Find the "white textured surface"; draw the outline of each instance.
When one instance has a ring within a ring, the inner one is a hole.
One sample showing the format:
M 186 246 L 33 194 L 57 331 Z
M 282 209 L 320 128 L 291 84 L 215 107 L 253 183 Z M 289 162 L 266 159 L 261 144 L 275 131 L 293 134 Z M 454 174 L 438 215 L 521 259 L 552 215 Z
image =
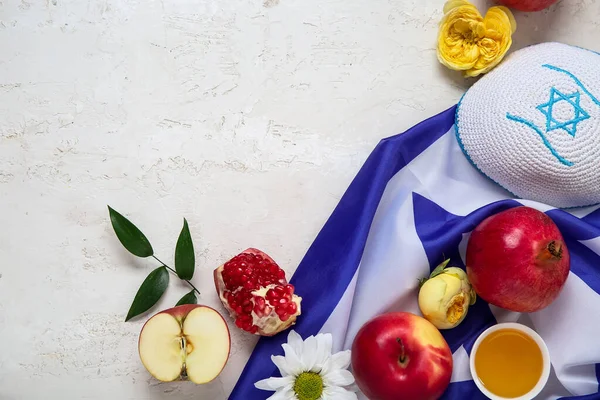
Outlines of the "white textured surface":
M 197 250 L 198 266 L 194 281 L 202 292 L 201 303 L 218 307 L 211 276 L 213 267 L 249 245 L 259 247 L 271 254 L 290 274 L 373 146 L 384 136 L 394 134 L 454 104 L 468 84 L 436 63 L 434 44 L 443 1 L 403 0 L 195 0 L 164 1 L 118 0 L 1 0 L 0 9 L 0 259 L 0 399 L 226 399 L 236 381 L 256 339 L 233 330 L 233 349 L 229 364 L 217 381 L 201 387 L 188 383 L 161 384 L 150 378 L 139 362 L 135 343 L 144 318 L 124 324 L 123 318 L 139 284 L 156 263 L 134 258 L 123 250 L 108 225 L 106 203 L 131 217 L 150 239 L 158 256 L 170 261 L 183 217 L 188 219 Z M 598 47 L 600 2 L 592 0 L 567 0 L 545 13 L 516 16 L 520 25 L 514 48 L 554 39 L 590 48 Z M 174 280 L 156 310 L 171 307 L 187 289 Z

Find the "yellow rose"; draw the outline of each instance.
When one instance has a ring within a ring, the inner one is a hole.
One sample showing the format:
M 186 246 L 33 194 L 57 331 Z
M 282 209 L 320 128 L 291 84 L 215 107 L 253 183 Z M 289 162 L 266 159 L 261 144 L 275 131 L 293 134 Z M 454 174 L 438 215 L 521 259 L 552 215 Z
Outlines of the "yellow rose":
M 498 6 L 490 8 L 483 18 L 475 6 L 467 0 L 449 0 L 444 7 L 444 16 L 440 24 L 437 53 L 439 61 L 450 69 L 463 71 L 466 76 L 473 77 L 487 72 L 497 65 L 503 58 L 512 44 L 512 35 L 516 29 L 516 22 L 510 10 L 506 7 Z
M 467 314 L 469 306 L 475 303 L 476 295 L 472 287 L 464 270 L 456 267 L 446 268 L 450 260 L 446 260 L 435 269 L 429 277 L 421 280 L 421 286 L 419 291 L 418 300 L 419 307 L 424 317 L 439 329 L 450 329 L 455 327 L 463 321 Z

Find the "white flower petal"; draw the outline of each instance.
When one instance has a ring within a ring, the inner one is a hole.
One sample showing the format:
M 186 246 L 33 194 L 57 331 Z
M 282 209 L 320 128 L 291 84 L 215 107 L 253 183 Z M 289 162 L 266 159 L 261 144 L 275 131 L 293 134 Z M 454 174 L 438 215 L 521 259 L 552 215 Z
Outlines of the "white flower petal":
M 285 377 L 273 377 L 262 380 L 255 383 L 255 387 L 261 390 L 275 391 L 279 389 L 283 388 L 287 386 L 292 387 L 294 382 L 294 378 L 290 376 Z
M 322 377 L 327 375 L 327 374 L 333 370 L 333 361 L 331 357 L 327 359 L 321 367 L 321 369 L 319 373 Z
M 326 360 L 331 357 L 332 347 L 332 335 L 328 333 L 326 334 L 319 334 L 316 336 L 317 342 L 317 358 L 315 362 L 317 366 L 322 367 Z
M 352 374 L 347 370 L 333 370 L 324 375 L 323 378 L 324 384 L 327 386 L 346 386 L 350 385 L 354 382 L 354 378 Z
M 360 391 L 356 382 L 351 385 L 345 387 L 345 389 L 351 392 L 360 392 Z
M 294 375 L 294 373 L 290 367 L 288 362 L 284 356 L 271 356 L 271 358 L 272 362 L 276 365 L 280 372 L 283 377 L 285 377 L 289 375 Z
M 333 362 L 333 368 L 336 369 L 346 369 L 349 367 L 351 360 L 351 353 L 350 349 L 345 351 L 339 352 L 335 354 L 331 357 Z
M 293 393 L 292 387 L 287 387 L 277 391 L 276 393 L 266 399 L 267 400 L 298 400 L 294 392 Z
M 322 396 L 322 400 L 358 400 L 356 393 L 347 390 L 343 388 L 332 386 L 334 387 L 328 387 L 324 388 L 324 391 Z
M 300 357 L 307 371 L 314 370 L 317 358 L 317 350 L 318 352 L 317 343 L 318 345 L 317 339 L 313 336 L 309 336 L 304 342 L 303 352 Z M 317 368 L 315 372 L 319 370 L 321 368 Z
M 288 371 L 290 372 L 290 375 L 298 375 L 302 372 L 306 370 L 306 369 L 302 361 L 297 354 L 289 344 L 283 344 L 282 346 L 284 350 Z
M 303 352 L 303 341 L 301 337 L 296 331 L 292 330 L 291 330 L 288 335 L 288 340 L 287 342 L 296 353 L 300 358 Z
M 327 333 L 308 337 L 304 342 L 297 332 L 291 330 L 288 335 L 288 343 L 282 344 L 285 356 L 271 356 L 271 359 L 283 377 L 273 377 L 259 381 L 255 385 L 258 389 L 274 391 L 276 392 L 266 400 L 299 400 L 293 389 L 296 378 L 302 373 L 310 371 L 317 373 L 322 377 L 324 389 L 321 400 L 358 400 L 351 387 L 347 387 L 355 382 L 354 378 L 348 369 L 351 359 L 349 350 L 331 355 L 332 349 L 332 335 Z

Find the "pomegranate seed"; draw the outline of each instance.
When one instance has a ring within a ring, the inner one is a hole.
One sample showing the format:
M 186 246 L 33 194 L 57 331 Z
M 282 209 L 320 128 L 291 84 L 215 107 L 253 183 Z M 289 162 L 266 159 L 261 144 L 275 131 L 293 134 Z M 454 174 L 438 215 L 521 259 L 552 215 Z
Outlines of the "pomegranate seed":
M 256 305 L 260 308 L 264 308 L 266 303 L 264 298 L 263 298 L 259 296 L 255 296 L 254 299 Z
M 283 314 L 287 313 L 286 308 L 285 306 L 278 305 L 275 309 L 277 314 L 279 315 L 283 315 Z
M 290 315 L 288 314 L 282 314 L 284 315 L 279 315 L 280 319 L 283 321 L 287 321 L 290 317 Z
M 287 308 L 286 309 L 289 314 L 295 314 L 297 311 L 297 307 L 295 303 L 294 302 L 290 302 L 287 306 Z

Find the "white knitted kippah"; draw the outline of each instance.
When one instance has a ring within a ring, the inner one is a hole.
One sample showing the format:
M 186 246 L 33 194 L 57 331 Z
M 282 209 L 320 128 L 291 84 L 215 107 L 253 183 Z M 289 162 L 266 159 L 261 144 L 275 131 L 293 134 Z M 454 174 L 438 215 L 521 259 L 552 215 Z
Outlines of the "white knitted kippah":
M 511 55 L 498 67 L 478 81 L 464 96 L 456 111 L 456 132 L 458 141 L 465 154 L 481 172 L 517 196 L 559 207 L 575 207 L 600 203 L 600 54 L 588 50 L 557 43 L 545 43 L 520 50 Z

